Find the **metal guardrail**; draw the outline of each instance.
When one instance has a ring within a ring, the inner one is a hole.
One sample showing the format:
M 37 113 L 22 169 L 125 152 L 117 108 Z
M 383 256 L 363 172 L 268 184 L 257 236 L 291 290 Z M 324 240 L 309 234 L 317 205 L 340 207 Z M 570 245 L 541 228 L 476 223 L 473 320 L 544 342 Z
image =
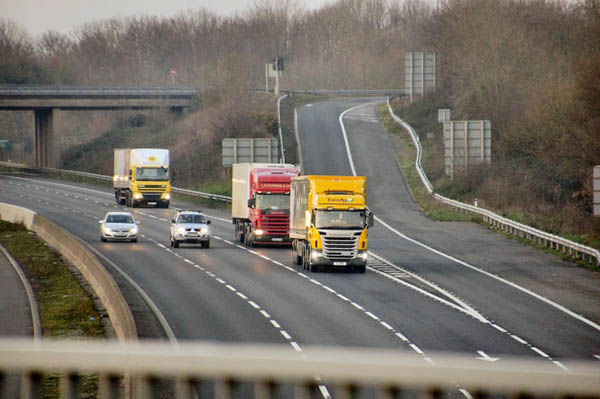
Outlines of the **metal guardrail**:
M 213 385 L 211 397 L 222 399 L 236 397 L 272 398 L 276 397 L 313 398 L 319 392 L 321 397 L 357 398 L 362 389 L 373 389 L 375 398 L 400 398 L 403 391 L 415 391 L 425 398 L 443 398 L 444 393 L 460 391 L 483 399 L 489 394 L 526 398 L 541 397 L 600 398 L 600 374 L 595 364 L 572 361 L 566 371 L 542 360 L 503 358 L 500 362 L 490 363 L 463 356 L 443 354 L 431 354 L 432 364 L 415 354 L 393 349 L 321 347 L 304 346 L 301 352 L 292 351 L 288 346 L 187 342 L 176 345 L 166 342 L 151 341 L 130 343 L 44 340 L 37 343 L 21 339 L 0 339 L 0 396 L 2 392 L 2 375 L 20 375 L 29 383 L 21 384 L 28 389 L 25 397 L 40 398 L 41 376 L 45 373 L 58 373 L 61 380 L 61 398 L 81 397 L 80 376 L 92 373 L 98 377 L 99 398 L 122 398 L 122 376 L 136 376 L 132 388 L 138 398 L 158 397 L 155 387 L 165 387 L 160 381 L 172 381 L 170 397 L 181 398 L 196 397 L 199 386 L 208 383 Z M 246 393 L 239 392 L 240 384 L 246 384 Z M 286 391 L 281 388 L 287 385 L 292 387 Z
M 417 150 L 415 166 L 423 184 L 428 192 L 442 202 L 459 209 L 477 214 L 482 216 L 484 221 L 501 230 L 517 236 L 545 246 L 591 263 L 595 260 L 596 265 L 600 266 L 600 251 L 595 249 L 572 241 L 514 221 L 496 214 L 486 209 L 462 203 L 443 196 L 434 192 L 434 190 L 421 165 L 422 149 L 418 136 L 412 127 L 394 114 L 389 99 L 387 103 L 390 114 L 394 120 L 408 131 Z
M 109 176 L 78 171 L 67 170 L 52 168 L 32 168 L 22 164 L 17 164 L 4 162 L 0 162 L 1 166 L 33 169 L 48 173 L 53 173 L 73 175 L 106 181 L 111 181 L 113 180 L 112 176 Z M 208 199 L 231 203 L 231 197 L 226 195 L 214 194 L 202 192 L 180 188 L 172 187 L 172 192 L 191 196 L 206 199 Z

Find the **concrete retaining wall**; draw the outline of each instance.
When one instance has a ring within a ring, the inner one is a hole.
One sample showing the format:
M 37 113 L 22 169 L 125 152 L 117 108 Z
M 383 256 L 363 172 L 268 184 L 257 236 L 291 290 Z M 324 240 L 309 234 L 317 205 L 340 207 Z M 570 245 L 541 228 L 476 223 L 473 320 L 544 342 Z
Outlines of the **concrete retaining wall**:
M 137 332 L 131 311 L 115 281 L 104 267 L 85 245 L 82 241 L 77 238 L 47 219 L 28 209 L 0 202 L 0 219 L 14 223 L 23 223 L 25 227 L 37 233 L 43 240 L 56 249 L 80 271 L 100 300 L 104 305 L 119 341 L 132 340 L 137 340 Z

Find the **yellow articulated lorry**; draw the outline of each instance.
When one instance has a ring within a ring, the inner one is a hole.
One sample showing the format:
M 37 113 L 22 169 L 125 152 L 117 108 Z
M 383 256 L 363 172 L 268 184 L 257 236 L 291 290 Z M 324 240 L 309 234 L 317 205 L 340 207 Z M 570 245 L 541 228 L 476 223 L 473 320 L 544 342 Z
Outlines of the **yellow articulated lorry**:
M 343 268 L 347 270 L 355 270 L 363 274 L 366 270 L 368 242 L 367 229 L 372 226 L 374 218 L 367 206 L 366 193 L 366 177 L 306 175 L 308 176 L 292 177 L 290 187 L 290 237 L 292 241 L 292 258 L 294 263 L 314 272 L 323 267 Z
M 115 198 L 118 204 L 136 208 L 142 204 L 168 208 L 171 197 L 170 192 L 171 188 L 169 174 L 169 150 L 165 149 L 143 148 L 114 149 L 114 167 L 113 184 L 115 192 Z

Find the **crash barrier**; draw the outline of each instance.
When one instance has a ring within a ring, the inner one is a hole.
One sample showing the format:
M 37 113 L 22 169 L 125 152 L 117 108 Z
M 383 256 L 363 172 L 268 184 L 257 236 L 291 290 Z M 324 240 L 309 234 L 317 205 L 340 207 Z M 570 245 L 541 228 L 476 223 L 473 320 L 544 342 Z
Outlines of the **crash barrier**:
M 596 364 L 572 361 L 561 368 L 545 360 L 504 358 L 496 362 L 486 362 L 470 357 L 429 352 L 427 361 L 421 356 L 409 352 L 391 349 L 325 347 L 303 347 L 300 353 L 285 345 L 261 345 L 191 342 L 175 345 L 162 341 L 140 341 L 131 343 L 64 341 L 43 341 L 38 344 L 18 339 L 0 339 L 0 377 L 16 373 L 26 376 L 27 397 L 37 398 L 41 376 L 47 373 L 57 373 L 61 379 L 61 398 L 81 397 L 79 375 L 90 372 L 98 377 L 99 398 L 120 398 L 120 376 L 128 373 L 139 377 L 138 398 L 165 397 L 192 398 L 202 391 L 201 397 L 227 398 L 238 397 L 265 399 L 274 397 L 307 398 L 323 397 L 356 398 L 365 390 L 378 398 L 400 398 L 403 393 L 415 392 L 424 398 L 441 398 L 446 393 L 461 393 L 468 397 L 483 398 L 489 396 L 515 398 L 600 398 L 600 375 Z M 159 395 L 157 391 L 166 386 L 170 387 Z
M 172 192 L 191 196 L 201 198 L 215 200 L 224 202 L 231 203 L 231 197 L 223 195 L 207 193 L 180 188 L 172 187 Z M 111 181 L 113 180 L 112 176 L 109 176 L 77 171 L 66 170 L 50 168 L 40 168 L 38 169 L 44 172 L 49 173 L 68 174 L 78 176 L 85 177 L 107 181 Z
M 27 229 L 35 232 L 42 239 L 59 252 L 80 271 L 106 309 L 117 339 L 121 341 L 133 340 L 137 339 L 136 327 L 129 307 L 116 283 L 106 269 L 80 240 L 52 222 L 33 211 L 22 207 L 4 203 L 0 203 L 0 218 L 11 223 L 22 223 Z
M 421 165 L 422 149 L 418 136 L 412 127 L 393 113 L 389 98 L 387 104 L 390 114 L 395 122 L 399 124 L 408 131 L 417 151 L 415 166 L 423 184 L 428 192 L 437 199 L 450 206 L 482 216 L 484 221 L 496 228 L 519 237 L 569 255 L 569 256 L 589 262 L 600 266 L 600 251 L 595 249 L 572 241 L 511 220 L 486 209 L 476 206 L 466 204 L 448 198 L 434 192 L 433 187 L 426 175 Z
M 114 177 L 104 175 L 77 171 L 52 168 L 34 168 L 21 164 L 10 163 L 4 162 L 0 162 L 0 166 L 10 167 L 24 169 L 29 169 L 39 171 L 46 173 L 53 173 L 65 175 L 71 175 L 105 181 L 112 181 Z M 214 200 L 231 203 L 231 197 L 224 195 L 214 194 L 172 187 L 172 192 L 191 196 L 201 198 Z

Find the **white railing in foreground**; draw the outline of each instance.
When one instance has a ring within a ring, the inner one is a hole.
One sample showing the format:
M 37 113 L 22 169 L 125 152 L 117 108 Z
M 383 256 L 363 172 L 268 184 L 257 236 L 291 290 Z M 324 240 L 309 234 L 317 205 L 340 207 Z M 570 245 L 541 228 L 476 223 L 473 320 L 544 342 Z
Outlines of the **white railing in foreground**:
M 600 374 L 596 365 L 590 363 L 570 362 L 566 371 L 544 360 L 504 358 L 494 363 L 448 354 L 429 354 L 436 364 L 431 364 L 416 354 L 390 349 L 324 347 L 303 347 L 302 353 L 295 352 L 287 346 L 189 342 L 176 345 L 166 342 L 136 342 L 127 344 L 111 342 L 53 341 L 44 340 L 37 343 L 21 339 L 0 339 L 0 385 L 10 375 L 22 375 L 27 397 L 39 397 L 40 376 L 46 373 L 59 373 L 61 380 L 62 397 L 79 397 L 78 376 L 91 372 L 99 377 L 100 398 L 121 397 L 119 375 L 138 376 L 133 388 L 141 398 L 156 397 L 152 392 L 156 382 L 166 378 L 175 382 L 173 396 L 177 398 L 195 397 L 193 392 L 200 383 L 214 383 L 214 397 L 230 398 L 240 383 L 250 383 L 250 398 L 273 398 L 273 391 L 285 384 L 293 384 L 289 397 L 310 398 L 316 392 L 330 391 L 334 398 L 353 398 L 361 388 L 374 387 L 379 398 L 396 398 L 402 391 L 413 390 L 421 392 L 423 397 L 439 398 L 443 392 L 455 392 L 459 389 L 479 397 L 489 394 L 502 394 L 508 397 L 600 397 Z
M 595 260 L 596 265 L 600 266 L 600 251 L 595 249 L 572 241 L 537 229 L 514 221 L 496 214 L 483 208 L 462 203 L 448 198 L 434 192 L 433 188 L 421 165 L 422 149 L 418 136 L 412 127 L 394 114 L 388 97 L 388 109 L 395 122 L 399 124 L 408 131 L 415 146 L 417 151 L 415 166 L 423 184 L 429 193 L 439 200 L 447 204 L 462 210 L 481 215 L 484 221 L 501 230 L 565 253 L 576 258 L 580 258 L 591 263 Z

